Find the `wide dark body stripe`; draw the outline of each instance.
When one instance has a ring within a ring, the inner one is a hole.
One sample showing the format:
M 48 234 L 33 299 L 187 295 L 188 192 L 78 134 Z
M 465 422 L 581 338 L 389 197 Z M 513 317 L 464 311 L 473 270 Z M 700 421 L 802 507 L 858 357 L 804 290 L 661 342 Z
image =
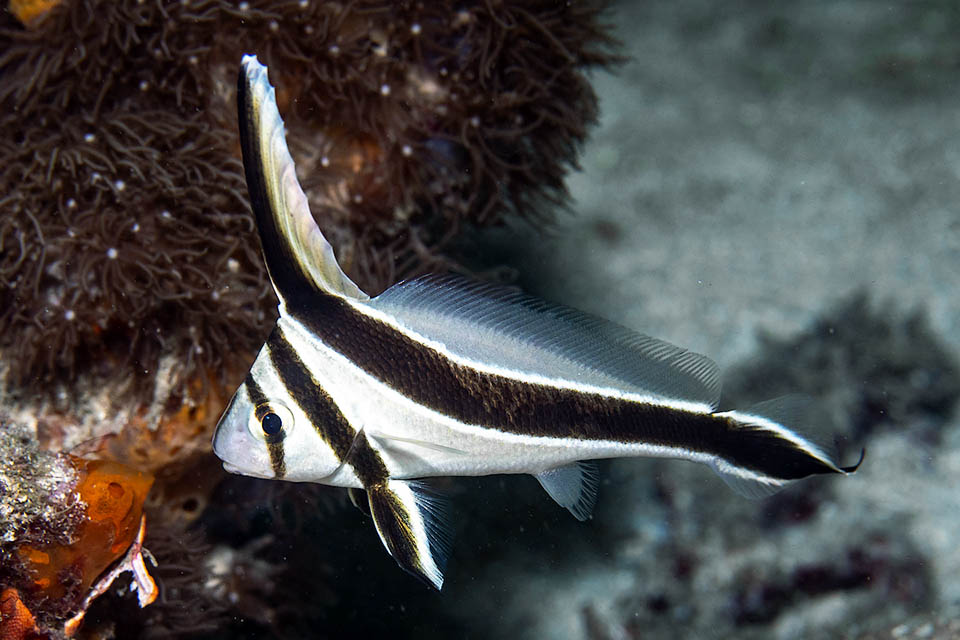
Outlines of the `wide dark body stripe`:
M 329 445 L 339 461 L 350 464 L 365 487 L 384 482 L 388 476 L 388 471 L 380 456 L 370 445 L 362 432 L 358 433 L 340 411 L 332 397 L 321 387 L 315 383 L 310 371 L 279 328 L 275 327 L 267 341 L 267 346 L 272 364 L 286 390 L 310 420 L 315 430 Z
M 275 478 L 280 479 L 286 476 L 285 455 L 282 434 L 280 438 L 267 438 L 266 442 L 271 466 Z M 260 421 L 268 410 L 269 402 L 262 389 L 249 372 L 244 382 L 248 396 L 255 408 L 255 416 Z
M 787 480 L 835 470 L 773 433 L 744 427 L 730 419 L 524 382 L 462 366 L 411 339 L 390 326 L 358 312 L 347 303 L 331 296 L 302 296 L 288 301 L 287 310 L 324 342 L 353 361 L 360 368 L 419 404 L 468 424 L 475 424 L 519 435 L 642 443 L 681 448 L 718 456 L 735 465 L 775 478 Z
M 268 193 L 262 160 L 263 156 L 257 124 L 259 116 L 254 103 L 252 87 L 246 73 L 246 65 L 241 65 L 238 80 L 238 122 L 245 177 L 260 238 L 265 261 L 271 280 L 282 294 L 304 288 L 314 289 L 312 279 L 303 271 L 289 244 L 285 242 L 276 221 L 276 214 L 289 215 L 285 212 L 273 211 Z

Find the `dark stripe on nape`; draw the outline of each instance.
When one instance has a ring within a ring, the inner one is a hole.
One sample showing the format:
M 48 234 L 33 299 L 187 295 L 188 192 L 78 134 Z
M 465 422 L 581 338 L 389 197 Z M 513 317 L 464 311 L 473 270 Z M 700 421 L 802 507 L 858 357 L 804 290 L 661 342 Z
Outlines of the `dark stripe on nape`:
M 316 432 L 329 445 L 340 462 L 350 464 L 365 488 L 387 481 L 388 471 L 380 455 L 370 445 L 365 435 L 356 431 L 339 410 L 334 400 L 315 380 L 280 328 L 276 327 L 266 343 L 274 369 L 289 394 L 309 418 Z
M 745 426 L 730 419 L 544 385 L 532 384 L 462 366 L 402 334 L 393 327 L 354 310 L 347 302 L 338 300 L 334 303 L 312 306 L 287 303 L 287 310 L 308 329 L 363 370 L 419 404 L 463 422 L 521 435 L 639 443 L 684 449 L 720 457 L 735 465 L 778 479 L 795 479 L 836 470 L 771 432 Z
M 288 394 L 307 416 L 318 435 L 329 445 L 340 462 L 345 460 L 356 435 L 355 430 L 339 410 L 332 398 L 314 379 L 308 368 L 283 334 L 282 330 L 277 325 L 266 342 L 270 359 L 275 371 Z
M 283 333 L 278 325 L 267 339 L 267 347 L 273 367 L 290 396 L 309 418 L 317 434 L 330 446 L 338 460 L 351 466 L 365 488 L 386 482 L 389 475 L 388 470 L 379 453 L 371 447 L 365 435 L 357 432 L 342 414 L 333 399 L 315 380 L 307 367 Z
M 262 389 L 249 372 L 244 381 L 244 385 L 248 396 L 255 410 L 255 416 L 258 420 L 262 420 L 263 416 L 269 409 L 269 402 Z M 286 474 L 285 459 L 285 453 L 282 438 L 274 440 L 267 439 L 266 443 L 271 466 L 275 478 L 280 479 L 284 478 Z
M 268 403 L 268 400 L 262 389 L 252 376 L 252 373 L 248 373 L 244 381 L 245 388 L 252 405 L 256 408 L 264 406 Z M 257 415 L 258 419 L 262 417 Z

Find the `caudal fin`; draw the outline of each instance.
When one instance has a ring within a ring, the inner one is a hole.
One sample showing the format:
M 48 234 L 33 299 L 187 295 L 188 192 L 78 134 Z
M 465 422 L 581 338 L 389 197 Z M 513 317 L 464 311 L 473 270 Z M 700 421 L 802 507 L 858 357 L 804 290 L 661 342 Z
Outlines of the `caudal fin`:
M 838 461 L 836 446 L 831 438 L 824 434 L 823 422 L 819 420 L 811 398 L 800 395 L 791 395 L 759 403 L 745 410 L 731 411 L 713 414 L 717 417 L 727 418 L 729 432 L 740 444 L 737 450 L 713 460 L 710 465 L 732 489 L 749 497 L 760 497 L 772 494 L 797 480 L 811 475 L 827 473 L 849 474 L 855 472 L 863 460 L 865 451 L 861 451 L 860 459 L 853 465 L 841 466 Z

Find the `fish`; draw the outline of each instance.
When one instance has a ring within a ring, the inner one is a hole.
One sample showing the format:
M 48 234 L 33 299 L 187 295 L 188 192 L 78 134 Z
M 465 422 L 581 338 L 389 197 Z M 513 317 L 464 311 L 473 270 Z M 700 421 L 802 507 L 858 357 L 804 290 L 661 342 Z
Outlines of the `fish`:
M 447 274 L 432 274 L 402 282 L 371 298 L 345 274 L 314 218 L 299 183 L 266 67 L 254 55 L 243 56 L 238 81 L 239 127 L 245 175 L 267 270 L 278 299 L 279 318 L 218 423 L 212 444 L 226 471 L 261 478 L 318 483 L 348 489 L 352 501 L 369 513 L 382 543 L 400 567 L 440 591 L 451 543 L 448 503 L 427 480 L 438 476 L 533 475 L 551 498 L 581 521 L 590 517 L 597 491 L 596 459 L 629 457 L 679 458 L 707 464 L 740 494 L 763 496 L 811 474 L 852 474 L 861 463 L 842 467 L 824 438 L 817 438 L 810 399 L 792 395 L 740 410 L 718 411 L 721 388 L 719 367 L 707 357 L 580 311 L 540 300 L 511 288 Z

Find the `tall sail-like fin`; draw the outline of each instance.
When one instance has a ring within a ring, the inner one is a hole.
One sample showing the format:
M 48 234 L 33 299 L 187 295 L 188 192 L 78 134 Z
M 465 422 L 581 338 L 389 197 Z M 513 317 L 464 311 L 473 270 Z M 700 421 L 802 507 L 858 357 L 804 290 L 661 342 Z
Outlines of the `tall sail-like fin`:
M 386 549 L 402 568 L 421 579 L 438 590 L 442 587 L 444 570 L 449 553 L 451 538 L 444 500 L 423 483 L 416 481 L 390 479 L 383 483 L 367 488 L 370 510 L 377 530 Z
M 583 521 L 589 519 L 592 513 L 596 500 L 598 486 L 598 471 L 594 462 L 581 461 L 536 474 L 537 479 L 553 500 L 566 509 L 579 520 Z
M 442 344 L 455 356 L 532 376 L 633 392 L 715 408 L 720 397 L 720 377 L 718 367 L 708 358 L 579 311 L 540 300 L 503 286 L 477 282 L 458 276 L 427 276 L 395 285 L 371 301 L 371 306 L 390 315 L 404 327 Z
M 285 300 L 306 290 L 313 289 L 325 294 L 364 300 L 369 297 L 343 273 L 329 244 L 318 227 L 309 209 L 307 199 L 298 182 L 293 161 L 286 144 L 284 126 L 277 107 L 274 88 L 269 83 L 266 67 L 259 63 L 256 56 L 244 55 L 238 81 L 238 110 L 241 145 L 248 188 L 270 277 L 280 298 Z

